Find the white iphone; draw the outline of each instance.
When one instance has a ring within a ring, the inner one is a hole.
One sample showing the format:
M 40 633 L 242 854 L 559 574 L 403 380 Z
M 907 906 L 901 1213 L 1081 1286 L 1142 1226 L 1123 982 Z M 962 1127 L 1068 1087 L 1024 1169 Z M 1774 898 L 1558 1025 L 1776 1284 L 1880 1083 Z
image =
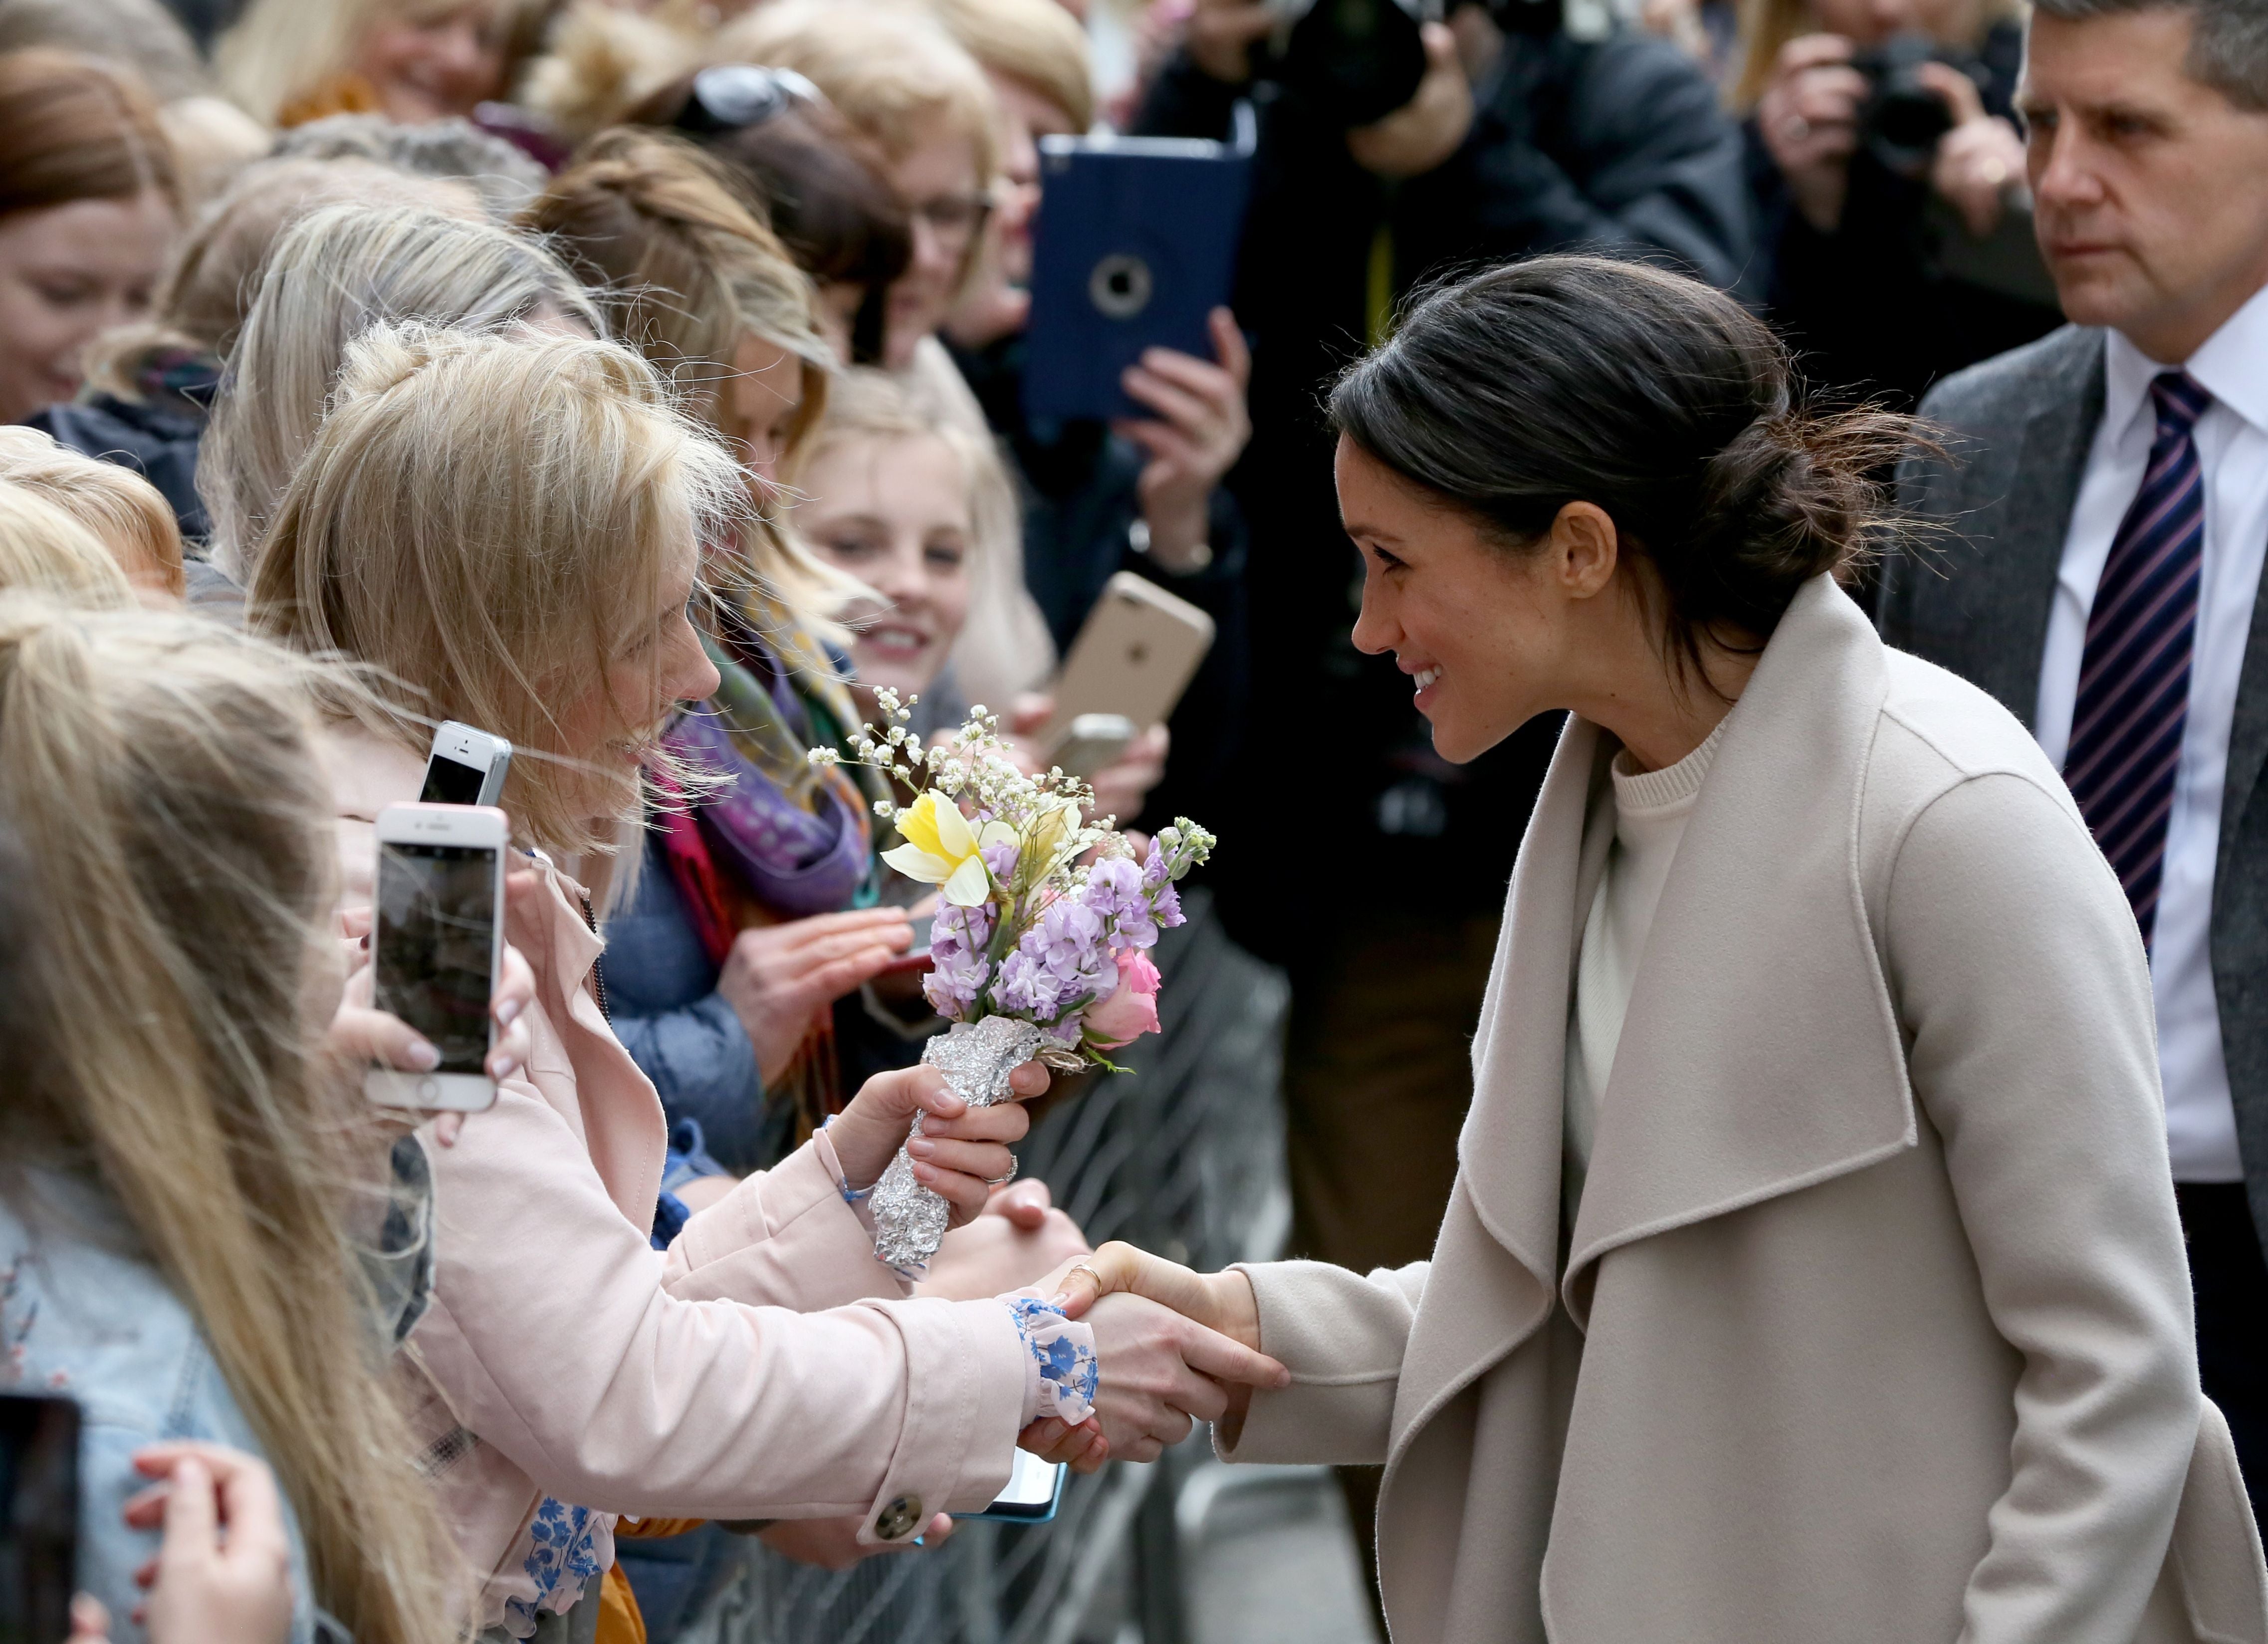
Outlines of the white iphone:
M 399 1108 L 477 1111 L 493 1105 L 497 1092 L 483 1066 L 492 1041 L 491 1000 L 503 947 L 508 822 L 503 812 L 491 807 L 419 803 L 387 807 L 379 814 L 372 940 L 375 1005 L 403 1020 L 440 1051 L 439 1065 L 425 1073 L 372 1067 L 364 1077 L 365 1096 L 375 1104 Z
M 446 721 L 436 728 L 419 801 L 462 806 L 491 806 L 499 802 L 513 755 L 511 741 L 459 722 Z

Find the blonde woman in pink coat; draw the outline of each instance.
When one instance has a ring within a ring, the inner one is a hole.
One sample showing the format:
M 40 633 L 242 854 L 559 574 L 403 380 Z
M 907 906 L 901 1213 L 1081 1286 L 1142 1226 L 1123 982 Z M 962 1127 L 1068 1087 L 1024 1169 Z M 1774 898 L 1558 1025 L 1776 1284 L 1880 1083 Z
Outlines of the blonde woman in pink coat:
M 718 684 L 688 616 L 703 543 L 725 541 L 747 493 L 732 459 L 673 408 L 651 366 L 617 345 L 561 335 L 498 336 L 378 327 L 350 346 L 328 416 L 273 517 L 247 605 L 253 624 L 303 649 L 357 658 L 419 696 L 421 711 L 493 729 L 520 749 L 503 802 L 532 861 L 512 887 L 507 934 L 536 972 L 531 1055 L 451 1146 L 427 1145 L 437 1213 L 433 1294 L 399 1377 L 420 1443 L 485 1588 L 479 1625 L 517 1638 L 549 1634 L 610 1563 L 614 1516 L 860 1517 L 869 1545 L 909 1542 L 940 1512 L 982 1508 L 1005 1483 L 1018 1433 L 1048 1412 L 1077 1410 L 1042 1373 L 1034 1335 L 1062 1328 L 993 1301 L 916 1300 L 875 1257 L 857 1200 L 924 1112 L 916 1172 L 970 1217 L 1026 1126 L 1018 1107 L 967 1110 L 928 1069 L 878 1076 L 826 1132 L 695 1217 L 665 1255 L 648 1244 L 666 1140 L 659 1102 L 608 1028 L 594 982 L 590 899 L 557 859 L 605 870 L 617 830 L 639 822 L 639 769 L 668 710 Z M 1271 1362 L 1144 1301 L 1089 1320 L 1101 1373 L 1092 1418 L 1112 1449 L 1138 1456 L 1222 1409 L 1221 1381 L 1270 1381 Z M 425 732 L 408 721 L 339 728 L 330 749 L 350 897 L 366 896 L 376 810 L 416 795 Z M 1018 1088 L 1035 1095 L 1045 1074 L 1025 1068 Z

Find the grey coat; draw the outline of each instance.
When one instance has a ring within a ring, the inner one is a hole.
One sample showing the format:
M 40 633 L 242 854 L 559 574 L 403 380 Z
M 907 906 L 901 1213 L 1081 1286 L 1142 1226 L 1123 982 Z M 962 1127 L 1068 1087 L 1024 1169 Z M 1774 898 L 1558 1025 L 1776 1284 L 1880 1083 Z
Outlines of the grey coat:
M 1395 1644 L 2268 1644 L 2268 1579 L 2225 1423 L 2198 1390 L 2189 1292 L 2160 1107 L 2149 980 L 2132 912 L 2058 775 L 2021 726 L 1971 685 L 1882 645 L 1854 604 L 1823 577 L 1798 593 L 1735 706 L 1663 888 L 1600 1105 L 1592 1165 L 1572 1229 L 1561 1215 L 1565 1053 L 1574 962 L 1611 836 L 1584 825 L 1617 743 L 1591 722 L 1571 719 L 1521 849 L 1475 1048 L 1474 1092 L 1451 1200 L 1431 1262 L 1367 1275 L 1303 1261 L 1249 1266 L 1262 1346 L 1292 1372 L 1287 1389 L 1255 1394 L 1233 1460 L 1385 1463 L 1377 1538 L 1381 1589 Z
M 1922 453 L 1901 464 L 1897 494 L 1902 507 L 1945 528 L 1886 564 L 1878 623 L 1888 642 L 1943 666 L 1984 688 L 2032 728 L 2046 632 L 2066 537 L 2104 402 L 2104 336 L 2100 328 L 2070 328 L 1945 380 L 1923 402 L 1923 414 L 1949 431 L 1948 460 Z M 2268 599 L 2256 602 L 2232 726 L 2212 911 L 2211 955 L 2227 1065 L 2253 1220 L 2268 1247 Z

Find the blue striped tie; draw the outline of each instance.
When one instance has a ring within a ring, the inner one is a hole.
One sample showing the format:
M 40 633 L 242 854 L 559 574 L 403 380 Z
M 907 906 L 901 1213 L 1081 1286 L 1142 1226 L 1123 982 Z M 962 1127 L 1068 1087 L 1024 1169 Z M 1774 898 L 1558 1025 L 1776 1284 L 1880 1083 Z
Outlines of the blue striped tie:
M 2081 813 L 2126 891 L 2146 947 L 2153 938 L 2169 816 L 2185 724 L 2204 545 L 2204 485 L 2192 430 L 2213 397 L 2183 371 L 2161 372 L 2151 383 L 2157 429 L 2141 488 L 2119 525 L 2090 611 L 2064 775 Z

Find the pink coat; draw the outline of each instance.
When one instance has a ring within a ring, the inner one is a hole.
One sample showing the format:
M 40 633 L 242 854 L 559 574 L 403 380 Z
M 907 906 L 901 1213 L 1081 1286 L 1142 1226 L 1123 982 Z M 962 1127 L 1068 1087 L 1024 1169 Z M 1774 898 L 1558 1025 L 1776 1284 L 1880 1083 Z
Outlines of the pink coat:
M 1005 1485 L 1027 1393 L 1030 1361 L 1007 1310 L 997 1302 L 914 1299 L 872 1252 L 870 1235 L 840 1194 L 834 1154 L 822 1137 L 694 1218 L 665 1255 L 648 1243 L 666 1145 L 659 1098 L 608 1026 L 587 984 L 601 944 L 583 921 L 580 888 L 547 866 L 549 888 L 538 917 L 512 915 L 506 932 L 538 978 L 531 1063 L 447 1149 L 420 1131 L 436 1183 L 435 1297 L 403 1354 L 396 1381 L 468 1557 L 484 1580 L 482 1625 L 532 1630 L 536 1608 L 566 1608 L 584 1576 L 611 1563 L 613 1515 L 754 1518 L 863 1515 L 866 1541 L 904 1540 L 937 1511 L 981 1508 Z M 398 746 L 345 730 L 326 753 L 339 807 L 347 906 L 369 901 L 377 808 L 416 795 L 423 765 Z

